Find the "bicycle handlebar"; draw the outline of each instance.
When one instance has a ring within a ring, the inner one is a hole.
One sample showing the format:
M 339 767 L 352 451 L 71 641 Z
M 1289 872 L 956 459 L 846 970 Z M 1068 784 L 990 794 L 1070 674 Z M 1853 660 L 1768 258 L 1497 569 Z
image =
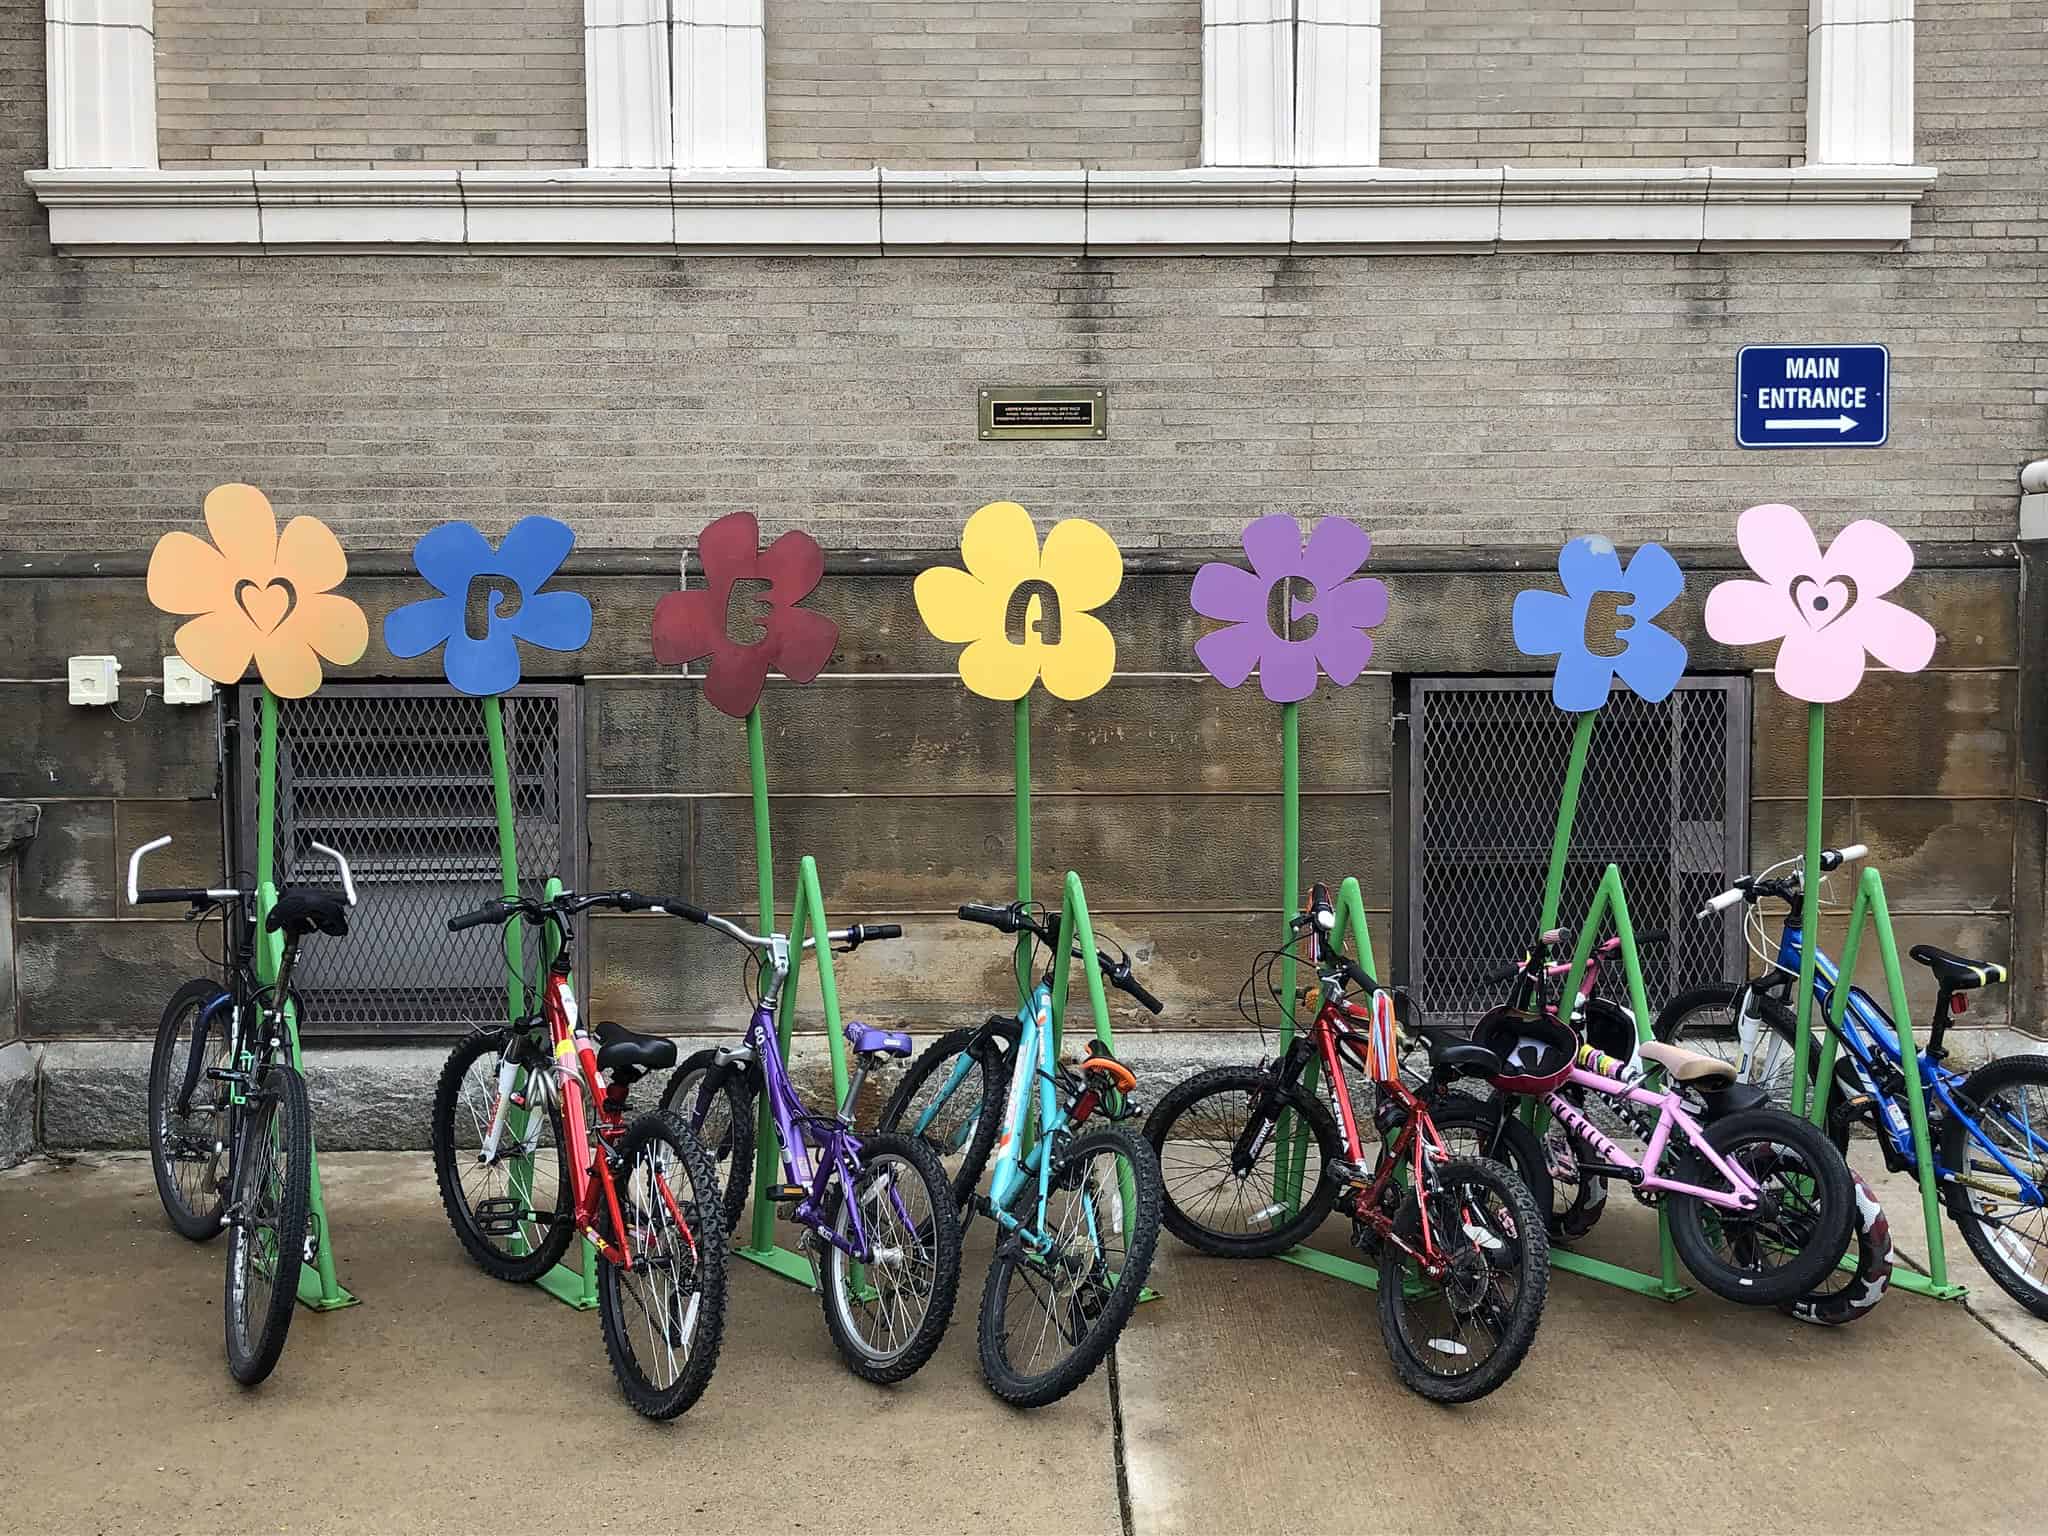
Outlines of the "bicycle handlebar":
M 249 898 L 252 893 L 236 888 L 139 888 L 140 865 L 144 857 L 154 851 L 173 844 L 173 837 L 165 835 L 139 846 L 132 854 L 128 866 L 127 894 L 130 905 L 169 903 L 186 903 L 195 905 Z M 353 904 L 352 889 L 350 899 Z
M 957 908 L 960 919 L 989 926 L 1005 933 L 1029 932 L 1051 947 L 1057 945 L 1059 936 L 1055 926 L 1030 914 L 1019 902 L 1001 907 L 977 903 L 965 903 Z M 1155 1016 L 1164 1013 L 1164 1004 L 1137 979 L 1128 959 L 1113 961 L 1097 951 L 1096 960 L 1106 979 L 1112 986 L 1130 996 Z M 1076 947 L 1073 952 L 1077 957 L 1081 952 Z
M 1753 902 L 1770 896 L 1789 901 L 1803 890 L 1804 870 L 1796 869 L 1783 879 L 1744 875 L 1727 889 L 1710 898 L 1695 917 L 1703 919 L 1724 911 L 1739 902 Z M 1869 850 L 1866 844 L 1854 843 L 1839 849 L 1826 849 L 1819 855 L 1822 874 L 1832 873 L 1846 863 L 1857 861 L 1868 856 Z

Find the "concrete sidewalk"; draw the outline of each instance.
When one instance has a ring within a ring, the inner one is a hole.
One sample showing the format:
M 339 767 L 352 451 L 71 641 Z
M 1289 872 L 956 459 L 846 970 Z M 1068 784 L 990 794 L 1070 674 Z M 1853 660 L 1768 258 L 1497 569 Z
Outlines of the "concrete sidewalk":
M 114 1155 L 0 1173 L 0 1445 L 0 1531 L 464 1531 L 562 1525 L 624 1531 L 1239 1533 L 1398 1531 L 2042 1531 L 2048 1520 L 2039 1426 L 2048 1418 L 2048 1376 L 1964 1309 L 1899 1295 L 1855 1327 L 1830 1333 L 1701 1297 L 1669 1307 L 1560 1274 L 1530 1359 L 1499 1394 L 1463 1410 L 1432 1409 L 1399 1388 L 1386 1362 L 1371 1294 L 1284 1264 L 1205 1260 L 1163 1237 L 1155 1278 L 1166 1299 L 1141 1309 L 1109 1370 L 1057 1407 L 1028 1417 L 1003 1408 L 983 1389 L 974 1358 L 975 1310 L 987 1257 L 985 1223 L 975 1226 L 953 1326 L 935 1362 L 903 1388 L 868 1388 L 841 1368 L 813 1296 L 748 1264 L 735 1265 L 730 1326 L 716 1379 L 700 1406 L 672 1426 L 642 1422 L 617 1397 L 594 1316 L 482 1276 L 449 1234 L 424 1155 L 354 1154 L 324 1160 L 341 1273 L 365 1305 L 335 1314 L 298 1313 L 279 1372 L 253 1393 L 228 1380 L 220 1351 L 221 1246 L 184 1243 L 164 1223 L 145 1158 Z M 1648 1213 L 1619 1201 L 1587 1247 L 1639 1264 L 1655 1253 Z

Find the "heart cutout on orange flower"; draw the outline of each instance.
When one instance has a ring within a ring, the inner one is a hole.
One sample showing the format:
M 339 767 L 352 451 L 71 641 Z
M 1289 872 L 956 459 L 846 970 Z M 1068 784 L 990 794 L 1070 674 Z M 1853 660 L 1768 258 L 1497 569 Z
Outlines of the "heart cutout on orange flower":
M 336 536 L 316 518 L 298 515 L 280 530 L 269 500 L 252 485 L 229 484 L 216 487 L 206 496 L 204 514 L 211 542 L 181 530 L 163 535 L 152 554 L 147 581 L 149 600 L 164 613 L 191 617 L 174 634 L 178 655 L 203 675 L 222 685 L 238 683 L 253 661 L 266 687 L 279 698 L 301 698 L 314 692 L 323 680 L 322 662 L 343 666 L 359 660 L 367 646 L 367 622 L 359 606 L 336 591 L 346 576 L 346 558 Z
M 246 578 L 238 582 L 235 591 L 236 602 L 258 630 L 267 635 L 274 632 L 287 616 L 295 600 L 291 583 L 283 578 L 275 578 L 263 587 Z

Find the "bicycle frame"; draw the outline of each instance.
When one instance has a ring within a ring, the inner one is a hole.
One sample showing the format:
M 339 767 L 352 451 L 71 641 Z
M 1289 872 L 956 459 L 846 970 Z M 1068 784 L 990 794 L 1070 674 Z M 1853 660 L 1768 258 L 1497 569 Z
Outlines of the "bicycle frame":
M 1053 1042 L 1051 985 L 1041 980 L 1016 1014 L 1023 1031 L 1013 1053 L 1011 1082 L 1003 1120 L 991 1157 L 989 1210 L 1000 1226 L 1043 1248 L 1051 1239 L 1042 1229 L 1050 1190 L 1050 1144 L 1070 1121 L 1058 1098 Z M 1037 1176 L 1037 1199 L 1033 1224 L 1028 1229 L 1009 1209 L 1029 1175 Z M 1032 1094 L 1026 1090 L 1036 1081 L 1036 1139 L 1028 1154 L 1020 1153 L 1034 1107 Z M 951 1092 L 951 1084 L 925 1116 L 926 1120 Z M 968 1059 L 963 1055 L 954 1071 L 964 1077 Z M 1088 1212 L 1092 1239 L 1100 1236 L 1092 1230 L 1093 1209 Z
M 743 1053 L 719 1052 L 720 1067 L 750 1059 L 759 1066 L 764 1091 L 780 1147 L 785 1184 L 806 1189 L 791 1218 L 862 1265 L 874 1261 L 874 1251 L 855 1195 L 862 1145 L 844 1115 L 857 1099 L 862 1079 L 858 1072 L 848 1084 L 847 1104 L 829 1120 L 808 1109 L 797 1093 L 780 1053 L 774 1011 L 790 966 L 787 941 L 777 936 L 771 947 L 770 982 L 750 1019 Z M 825 1198 L 835 1174 L 844 1193 L 843 1210 L 850 1234 L 843 1236 L 826 1220 Z M 911 1221 L 892 1179 L 888 1191 L 906 1225 Z
M 1609 1165 L 1596 1171 L 1622 1174 L 1637 1189 L 1662 1191 L 1695 1198 L 1722 1208 L 1747 1211 L 1757 1208 L 1761 1189 L 1754 1180 L 1715 1151 L 1681 1103 L 1676 1089 L 1655 1091 L 1574 1066 L 1565 1083 L 1659 1110 L 1659 1119 L 1645 1146 L 1641 1162 L 1631 1159 L 1557 1090 L 1544 1097 L 1545 1108 Z M 1730 1185 L 1724 1191 L 1665 1178 L 1655 1171 L 1663 1158 L 1674 1126 Z
M 1884 1134 L 1906 1167 L 1915 1166 L 1910 1120 L 1895 1095 L 1885 1091 L 1875 1070 L 1880 1058 L 1893 1066 L 1902 1066 L 1900 1038 L 1894 1023 L 1860 987 L 1850 986 L 1839 1026 L 1833 1024 L 1838 968 L 1824 950 L 1815 947 L 1814 1014 L 1837 1034 L 1862 1089 L 1880 1105 Z M 2045 1203 L 2043 1193 L 1986 1135 L 1955 1092 L 1967 1075 L 1949 1069 L 1927 1051 L 1915 1050 L 1921 1077 L 1944 1111 L 1964 1126 L 1972 1142 L 1996 1161 L 2017 1186 L 2020 1198 L 2031 1204 Z M 1749 986 L 1761 990 L 1796 980 L 1803 944 L 1803 930 L 1794 918 L 1784 922 L 1774 966 L 1778 974 Z M 2027 1145 L 2037 1144 L 2048 1153 L 2048 1137 L 2006 1116 L 2005 1120 Z M 1937 1151 L 1935 1175 L 1938 1180 L 1956 1181 L 1963 1172 L 1942 1166 Z M 1754 1035 L 1744 1040 L 1742 1070 L 1747 1076 Z

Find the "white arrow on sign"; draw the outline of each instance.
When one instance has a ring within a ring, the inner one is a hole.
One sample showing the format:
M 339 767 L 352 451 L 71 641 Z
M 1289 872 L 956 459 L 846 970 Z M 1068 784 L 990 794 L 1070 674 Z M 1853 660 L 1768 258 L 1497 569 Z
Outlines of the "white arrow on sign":
M 1832 429 L 1845 434 L 1857 425 L 1856 421 L 1844 413 L 1834 418 L 1804 419 L 1767 419 L 1764 423 L 1765 430 L 1821 430 Z

